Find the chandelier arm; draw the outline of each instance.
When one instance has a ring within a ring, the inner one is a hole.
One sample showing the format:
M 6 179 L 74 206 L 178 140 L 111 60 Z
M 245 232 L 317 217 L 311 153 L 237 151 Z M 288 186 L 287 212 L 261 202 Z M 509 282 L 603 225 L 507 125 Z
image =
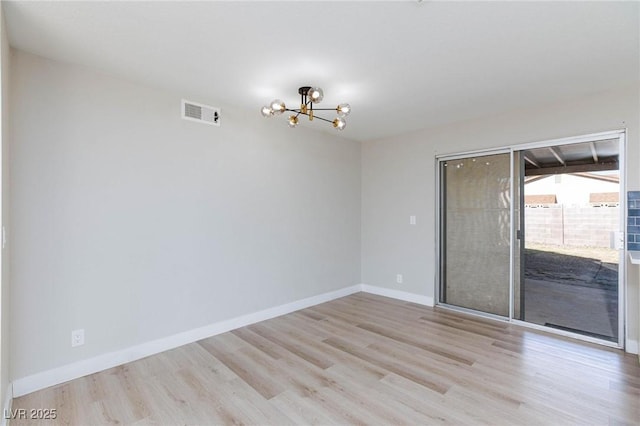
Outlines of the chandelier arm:
M 333 122 L 334 121 L 330 120 L 317 116 L 314 115 L 314 119 L 318 119 L 326 122 L 333 123 Z M 307 115 L 309 114 L 304 114 Z
M 300 111 L 300 110 L 289 109 L 285 109 L 285 111 L 288 111 L 297 113 L 297 116 L 302 115 L 309 116 L 309 113 L 305 113 Z M 318 119 L 326 122 L 333 123 L 333 120 L 329 120 L 315 115 L 313 117 L 314 119 Z M 332 109 L 327 109 L 330 110 Z

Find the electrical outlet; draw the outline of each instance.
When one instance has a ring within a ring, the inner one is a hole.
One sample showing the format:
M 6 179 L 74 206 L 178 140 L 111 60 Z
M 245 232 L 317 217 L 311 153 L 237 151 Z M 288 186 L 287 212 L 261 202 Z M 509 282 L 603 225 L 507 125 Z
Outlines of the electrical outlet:
M 410 216 L 409 224 L 412 225 L 416 225 L 416 216 L 412 215 L 413 216 Z
M 402 284 L 403 282 L 403 278 L 402 274 L 397 274 L 396 279 L 396 280 L 398 284 Z
M 74 347 L 84 345 L 84 329 L 79 329 L 77 330 L 73 330 L 71 333 L 71 346 Z

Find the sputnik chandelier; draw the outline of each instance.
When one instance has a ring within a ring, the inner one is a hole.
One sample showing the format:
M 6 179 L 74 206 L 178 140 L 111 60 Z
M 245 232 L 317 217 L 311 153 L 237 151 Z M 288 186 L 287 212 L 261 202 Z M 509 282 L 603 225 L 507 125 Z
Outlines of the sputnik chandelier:
M 323 98 L 323 89 L 315 87 L 305 86 L 298 89 L 301 98 L 300 109 L 289 109 L 282 100 L 276 99 L 269 104 L 262 107 L 261 112 L 264 117 L 270 117 L 281 114 L 286 111 L 295 113 L 289 116 L 288 121 L 289 127 L 296 127 L 299 121 L 298 117 L 306 114 L 311 122 L 315 118 L 327 122 L 332 123 L 333 127 L 339 130 L 343 130 L 346 126 L 346 121 L 343 119 L 350 113 L 351 109 L 350 104 L 344 103 L 339 105 L 335 108 L 314 108 L 314 104 L 320 103 Z M 314 115 L 314 111 L 336 111 L 338 116 L 333 120 L 327 119 Z

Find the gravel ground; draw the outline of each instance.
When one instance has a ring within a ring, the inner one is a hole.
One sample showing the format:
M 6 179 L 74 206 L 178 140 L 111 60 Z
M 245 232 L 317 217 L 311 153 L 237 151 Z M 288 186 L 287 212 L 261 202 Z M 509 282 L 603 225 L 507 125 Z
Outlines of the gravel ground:
M 595 288 L 612 291 L 617 290 L 618 280 L 618 266 L 619 252 L 612 249 L 588 247 L 576 247 L 540 245 L 528 244 L 525 250 L 525 278 Z

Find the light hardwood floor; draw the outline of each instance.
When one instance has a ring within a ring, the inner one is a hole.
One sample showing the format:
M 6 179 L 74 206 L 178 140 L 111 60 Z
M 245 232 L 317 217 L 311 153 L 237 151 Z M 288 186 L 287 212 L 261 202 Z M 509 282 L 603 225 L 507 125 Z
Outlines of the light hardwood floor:
M 277 425 L 300 424 L 489 424 L 493 425 L 640 424 L 640 367 L 637 357 L 619 351 L 570 340 L 503 323 L 360 293 L 230 332 L 15 399 L 13 409 L 56 408 L 58 424 L 266 424 Z M 13 420 L 10 425 L 22 425 L 30 422 Z M 31 423 L 41 425 L 53 423 L 39 420 Z

